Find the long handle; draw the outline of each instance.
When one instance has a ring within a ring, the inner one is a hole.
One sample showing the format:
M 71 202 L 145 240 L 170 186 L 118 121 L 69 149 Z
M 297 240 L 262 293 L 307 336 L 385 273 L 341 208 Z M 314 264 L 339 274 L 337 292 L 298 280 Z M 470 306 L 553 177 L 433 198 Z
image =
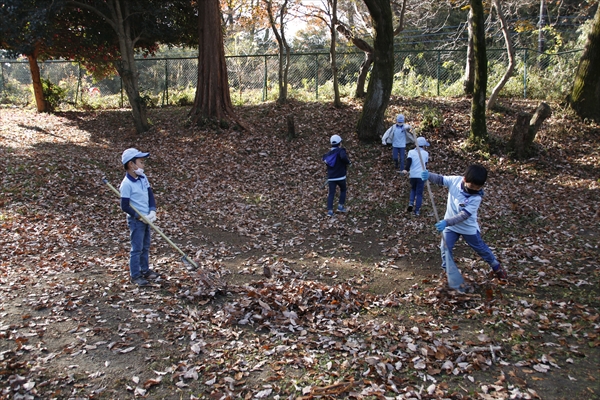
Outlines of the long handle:
M 434 214 L 436 221 L 440 221 L 438 214 L 437 209 L 435 205 L 433 194 L 431 189 L 429 179 L 428 181 L 427 179 L 426 184 L 430 198 L 431 203 L 433 208 Z M 417 142 L 417 146 L 416 147 L 420 162 L 423 171 L 425 171 L 426 170 L 424 162 L 420 151 L 421 151 L 420 146 L 419 147 Z M 441 235 L 443 244 L 447 248 L 444 235 L 442 231 Z
M 184 259 L 196 268 L 198 268 L 197 264 L 191 259 L 176 245 L 166 236 L 163 232 L 132 205 L 131 207 L 140 217 L 143 221 L 149 225 L 164 239 L 176 250 L 182 255 Z M 120 192 L 105 178 L 102 178 L 102 180 L 116 195 L 121 196 Z

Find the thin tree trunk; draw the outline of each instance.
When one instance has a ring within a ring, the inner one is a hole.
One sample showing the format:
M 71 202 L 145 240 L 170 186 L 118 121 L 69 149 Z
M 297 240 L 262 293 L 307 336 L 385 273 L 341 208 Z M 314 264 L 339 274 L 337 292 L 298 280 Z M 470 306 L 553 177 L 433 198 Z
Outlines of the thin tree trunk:
M 205 0 L 198 2 L 198 22 L 199 42 L 198 65 L 198 81 L 194 103 L 190 113 L 192 120 L 195 124 L 203 124 L 208 119 L 219 123 L 232 120 L 240 124 L 235 115 L 231 101 L 221 25 L 220 5 L 218 0 Z
M 332 70 L 333 78 L 334 100 L 334 107 L 338 108 L 342 106 L 340 98 L 339 84 L 338 79 L 338 71 L 336 57 L 336 52 L 337 32 L 335 28 L 337 23 L 337 0 L 330 0 L 331 6 L 332 19 L 330 29 L 331 38 L 330 53 L 330 62 Z
M 278 70 L 279 96 L 277 102 L 279 104 L 285 104 L 287 101 L 288 77 L 290 54 L 291 50 L 285 38 L 285 30 L 284 19 L 287 12 L 287 8 L 288 0 L 284 0 L 279 13 L 279 28 L 275 21 L 275 16 L 273 12 L 273 5 L 272 0 L 264 0 L 267 7 L 267 12 L 271 28 L 277 40 L 279 51 L 279 66 Z
M 42 85 L 41 80 L 41 76 L 39 66 L 37 60 L 37 47 L 33 53 L 26 55 L 29 64 L 30 72 L 32 79 L 33 88 L 36 105 L 38 112 L 44 112 L 49 111 L 48 104 L 45 99 Z
M 387 108 L 392 90 L 394 69 L 393 28 L 392 14 L 389 0 L 364 0 L 372 18 L 375 30 L 374 49 L 375 56 L 364 105 L 357 126 L 357 134 L 359 140 L 367 142 L 379 141 L 381 136 L 384 132 L 384 113 Z
M 341 34 L 345 36 L 347 40 L 351 41 L 355 46 L 364 52 L 365 58 L 359 69 L 359 74 L 356 87 L 355 96 L 357 98 L 364 98 L 366 93 L 365 88 L 366 79 L 374 58 L 374 49 L 365 41 L 359 38 L 356 38 L 348 28 L 338 23 L 336 30 Z
M 86 3 L 78 1 L 66 1 L 67 4 L 89 10 L 95 13 L 105 20 L 114 30 L 117 34 L 118 38 L 121 59 L 114 64 L 122 80 L 132 111 L 135 128 L 138 133 L 146 132 L 150 127 L 147 117 L 146 103 L 139 93 L 139 74 L 135 60 L 135 54 L 134 50 L 137 39 L 133 39 L 131 28 L 131 16 L 129 12 L 128 4 L 126 0 L 107 0 L 106 5 L 110 11 L 110 16 L 105 14 L 95 7 Z
M 474 91 L 474 66 L 473 37 L 473 22 L 472 9 L 470 9 L 468 15 L 467 25 L 468 31 L 468 36 L 467 49 L 465 71 L 465 75 L 463 83 L 463 90 L 466 95 L 472 95 Z
M 475 70 L 474 91 L 472 99 L 472 105 L 470 123 L 470 131 L 469 140 L 475 143 L 487 142 L 488 138 L 486 123 L 486 100 L 487 78 L 487 60 L 485 38 L 485 28 L 484 24 L 485 18 L 482 0 L 471 0 L 470 2 L 473 15 L 473 43 L 475 66 Z
M 493 0 L 492 3 L 498 15 L 499 21 L 500 19 L 501 28 L 505 41 L 508 59 L 508 66 L 502 78 L 494 88 L 488 100 L 487 107 L 488 111 L 493 108 L 500 92 L 513 74 L 515 63 L 515 58 L 514 49 L 511 41 L 507 23 L 501 7 L 500 0 Z
M 575 78 L 572 90 L 569 96 L 568 101 L 573 110 L 582 118 L 590 118 L 600 123 L 600 74 L 597 72 L 600 71 L 600 7 L 598 7 L 594 20 L 591 31 L 588 37 L 584 52 L 581 57 Z

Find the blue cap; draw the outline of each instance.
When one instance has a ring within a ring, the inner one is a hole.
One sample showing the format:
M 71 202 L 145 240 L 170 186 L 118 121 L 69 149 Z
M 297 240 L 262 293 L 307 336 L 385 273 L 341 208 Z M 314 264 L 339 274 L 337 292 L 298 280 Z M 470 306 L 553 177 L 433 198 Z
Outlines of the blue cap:
M 135 148 L 129 148 L 124 151 L 122 155 L 122 164 L 124 165 L 135 158 L 144 158 L 149 157 L 150 153 L 144 153 Z

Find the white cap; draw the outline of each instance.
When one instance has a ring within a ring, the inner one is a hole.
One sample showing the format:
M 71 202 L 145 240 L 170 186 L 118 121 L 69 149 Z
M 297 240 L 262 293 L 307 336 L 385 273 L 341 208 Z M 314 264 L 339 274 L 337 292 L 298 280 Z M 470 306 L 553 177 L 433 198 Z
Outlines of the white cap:
M 405 118 L 403 114 L 399 114 L 397 117 L 397 123 L 403 123 L 405 122 Z
M 430 146 L 429 141 L 428 143 L 424 137 L 418 137 L 417 140 L 417 145 L 420 147 L 425 147 Z
M 332 135 L 330 139 L 330 143 L 333 145 L 336 145 L 342 142 L 342 138 L 338 135 Z
M 122 157 L 122 164 L 124 165 L 128 163 L 130 161 L 135 158 L 144 158 L 149 157 L 150 153 L 144 153 L 140 151 L 135 148 L 128 148 L 123 152 Z

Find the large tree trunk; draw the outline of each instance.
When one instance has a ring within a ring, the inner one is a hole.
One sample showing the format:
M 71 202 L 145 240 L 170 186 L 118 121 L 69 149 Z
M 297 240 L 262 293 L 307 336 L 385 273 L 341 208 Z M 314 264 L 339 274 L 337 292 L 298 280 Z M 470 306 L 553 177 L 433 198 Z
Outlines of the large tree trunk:
M 28 60 L 32 80 L 34 95 L 38 112 L 44 112 L 48 111 L 48 105 L 45 99 L 42 86 L 39 66 L 37 60 L 37 49 L 35 49 L 33 54 L 26 55 Z
M 501 7 L 500 0 L 493 0 L 492 3 L 497 12 L 501 27 L 501 28 L 505 41 L 508 58 L 508 66 L 502 78 L 494 88 L 488 100 L 487 107 L 488 110 L 493 108 L 499 93 L 513 74 L 515 63 L 515 56 L 506 20 Z
M 194 103 L 190 113 L 193 123 L 204 123 L 206 119 L 215 121 L 219 124 L 223 121 L 236 120 L 230 96 L 227 70 L 221 25 L 220 5 L 218 0 L 206 0 L 198 2 L 199 21 L 198 19 L 199 39 L 198 68 L 198 81 Z
M 600 7 L 598 7 L 594 20 L 593 25 L 586 44 L 584 52 L 580 60 L 571 94 L 569 95 L 568 102 L 575 112 L 582 118 L 588 118 L 600 123 L 600 72 L 600 37 Z
M 468 15 L 467 23 L 468 35 L 467 49 L 465 69 L 465 74 L 463 82 L 463 88 L 465 95 L 472 95 L 474 90 L 474 64 L 473 41 L 473 22 L 472 9 L 470 9 Z
M 379 141 L 384 132 L 384 114 L 389 102 L 393 83 L 394 64 L 393 33 L 394 33 L 391 9 L 389 0 L 364 0 L 372 18 L 375 30 L 374 49 L 375 58 L 368 86 L 366 98 L 363 107 L 357 126 L 358 139 L 365 142 L 374 142 Z
M 485 18 L 482 0 L 471 0 L 470 2 L 473 15 L 473 45 L 475 65 L 475 72 L 474 91 L 472 99 L 472 105 L 470 121 L 470 131 L 469 140 L 475 143 L 487 142 L 488 136 L 486 124 L 486 100 L 487 78 L 487 60 L 485 38 L 485 28 L 484 24 Z

